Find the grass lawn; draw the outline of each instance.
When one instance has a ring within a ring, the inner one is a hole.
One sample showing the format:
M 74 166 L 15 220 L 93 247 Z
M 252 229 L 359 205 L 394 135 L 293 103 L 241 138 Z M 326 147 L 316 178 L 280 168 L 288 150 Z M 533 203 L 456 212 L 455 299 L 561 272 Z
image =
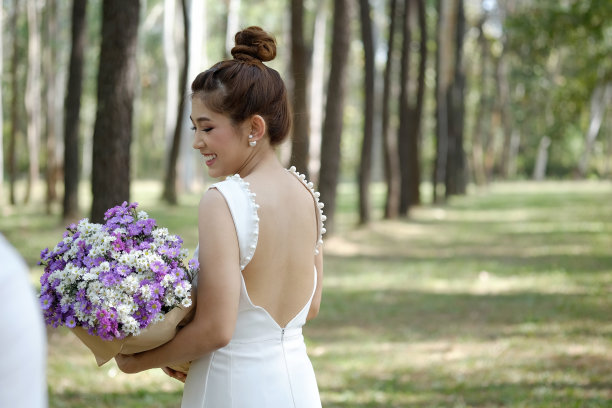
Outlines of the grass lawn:
M 497 184 L 473 191 L 468 196 L 454 198 L 445 206 L 415 208 L 407 221 L 377 221 L 364 228 L 354 229 L 355 189 L 343 185 L 340 191 L 338 235 L 326 239 L 324 294 L 320 317 L 308 324 L 304 330 L 325 408 L 409 407 L 612 407 L 612 185 L 608 182 L 521 182 Z M 48 381 L 51 407 L 179 407 L 182 385 L 156 370 L 135 375 L 121 374 L 112 362 L 98 368 L 88 350 L 67 330 L 49 330 Z M 5 211 L 0 221 L 0 230 L 22 252 L 32 269 L 33 283 L 40 277 L 41 269 L 35 265 L 41 248 L 55 244 L 63 230 L 56 217 L 44 216 L 36 205 Z M 159 190 L 156 184 L 137 183 L 133 198 L 161 224 L 184 237 L 187 248 L 195 248 L 197 195 L 184 196 L 179 207 L 173 208 L 158 203 Z

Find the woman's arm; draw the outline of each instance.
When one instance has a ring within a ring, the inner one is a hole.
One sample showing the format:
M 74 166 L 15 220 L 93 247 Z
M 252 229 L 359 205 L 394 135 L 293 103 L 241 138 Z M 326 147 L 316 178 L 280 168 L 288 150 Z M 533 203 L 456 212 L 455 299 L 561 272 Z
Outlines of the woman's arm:
M 322 295 L 323 268 L 323 261 L 322 246 L 316 256 L 315 254 L 315 260 L 314 260 L 317 273 L 317 282 L 314 295 L 311 304 L 307 317 L 307 321 L 312 319 L 316 317 L 319 312 Z
M 241 284 L 240 280 L 239 249 L 236 232 L 232 217 L 224 198 L 218 190 L 212 188 L 204 194 L 199 205 L 198 218 L 200 271 L 198 277 L 196 309 L 194 319 L 177 333 L 171 341 L 153 350 L 132 355 L 120 355 L 115 358 L 119 367 L 125 373 L 133 373 L 156 367 L 165 367 L 196 359 L 228 344 L 233 335 L 237 318 Z

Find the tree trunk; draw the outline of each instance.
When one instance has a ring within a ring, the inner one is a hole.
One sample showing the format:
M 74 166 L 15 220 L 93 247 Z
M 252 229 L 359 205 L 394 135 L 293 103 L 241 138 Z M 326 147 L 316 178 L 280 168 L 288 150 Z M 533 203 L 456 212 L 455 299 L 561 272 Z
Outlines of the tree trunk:
M 177 94 L 176 90 L 179 86 L 179 65 L 177 53 L 177 43 L 175 34 L 176 22 L 177 0 L 164 0 L 163 25 L 163 49 L 164 59 L 166 66 L 166 86 L 165 109 L 165 138 L 167 146 L 171 146 L 176 127 L 177 113 L 176 109 L 180 95 Z
M 387 186 L 385 213 L 384 217 L 387 219 L 393 219 L 397 218 L 399 214 L 400 192 L 400 169 L 396 135 L 390 130 L 390 115 L 391 89 L 394 53 L 394 41 L 396 28 L 397 14 L 397 0 L 391 0 L 390 2 L 388 43 L 386 64 L 384 76 L 383 89 L 382 124 L 383 146 L 385 178 Z
M 359 187 L 359 223 L 363 225 L 370 221 L 370 201 L 369 192 L 372 164 L 372 158 L 374 115 L 375 89 L 375 60 L 374 40 L 372 30 L 372 24 L 369 0 L 360 0 L 360 11 L 362 40 L 364 48 L 365 74 L 364 79 L 365 97 L 364 106 L 364 131 L 361 152 L 361 158 L 358 177 Z
M 231 50 L 234 46 L 235 40 L 234 42 L 235 35 L 239 30 L 239 18 L 240 6 L 241 0 L 228 0 L 228 9 L 226 25 L 226 55 L 231 59 Z
M 419 30 L 419 53 L 418 76 L 416 80 L 416 102 L 413 104 L 408 103 L 408 113 L 407 117 L 405 141 L 406 158 L 403 165 L 406 169 L 403 176 L 402 183 L 402 199 L 400 203 L 400 214 L 407 214 L 411 206 L 419 205 L 421 202 L 420 194 L 421 172 L 421 127 L 424 102 L 426 66 L 427 58 L 427 31 L 425 11 L 425 5 L 423 0 L 410 0 L 410 7 L 416 7 L 417 10 L 412 9 L 410 14 L 416 10 Z M 408 89 L 414 88 L 409 85 Z M 408 18 L 412 21 L 412 17 Z
M 138 0 L 126 2 L 119 0 L 105 0 L 103 4 L 102 36 L 98 77 L 98 103 L 94 130 L 92 180 L 93 201 L 91 215 L 91 222 L 102 222 L 106 209 L 129 200 L 130 180 L 130 147 L 132 135 L 132 122 L 133 100 L 136 77 L 136 51 L 140 4 Z
M 397 138 L 400 168 L 400 195 L 399 214 L 405 216 L 408 212 L 410 199 L 409 194 L 409 183 L 411 166 L 411 162 L 414 158 L 413 143 L 409 128 L 412 121 L 409 98 L 410 98 L 410 75 L 411 33 L 410 0 L 404 0 L 403 5 L 402 26 L 402 39 L 401 62 L 400 85 L 399 116 L 400 120 Z
M 2 88 L 0 85 L 0 209 L 4 204 L 4 139 L 3 135 L 4 133 L 3 120 L 4 116 L 3 111 L 3 102 Z M 3 41 L 3 33 L 4 27 L 3 23 L 4 17 L 4 8 L 0 8 L 0 72 L 3 72 L 4 64 Z
M 310 105 L 309 109 L 310 115 L 310 127 L 309 173 L 310 179 L 313 183 L 318 184 L 321 158 L 320 159 L 321 137 L 321 127 L 323 115 L 323 102 L 325 75 L 325 58 L 327 9 L 325 1 L 319 0 L 319 6 L 316 13 L 314 29 L 311 70 L 310 93 Z
M 340 152 L 340 144 L 342 135 L 347 62 L 350 43 L 350 9 L 351 3 L 347 0 L 334 0 L 332 51 L 332 56 L 327 97 L 326 112 L 322 135 L 321 162 L 319 190 L 323 201 L 326 205 L 325 210 L 327 217 L 326 228 L 331 234 L 334 229 L 337 185 L 339 176 Z
M 181 96 L 187 102 L 191 91 L 190 86 L 192 81 L 203 69 L 208 67 L 206 44 L 207 30 L 206 20 L 207 18 L 205 1 L 193 1 L 188 15 L 189 22 L 189 54 L 187 80 L 186 86 Z M 182 112 L 179 119 L 183 121 L 182 131 L 184 137 L 181 137 L 181 146 L 179 156 L 178 174 L 179 192 L 181 187 L 186 191 L 192 191 L 198 182 L 203 180 L 204 172 L 201 171 L 197 172 L 197 169 L 201 168 L 201 156 L 195 153 L 192 147 L 192 140 L 193 134 L 191 130 L 190 114 L 191 108 L 191 103 L 184 103 Z
M 55 0 L 48 0 L 46 4 L 46 43 L 43 52 L 44 63 L 43 65 L 46 88 L 45 92 L 46 100 L 46 156 L 47 160 L 46 165 L 46 183 L 47 187 L 46 196 L 46 210 L 47 214 L 51 214 L 51 205 L 57 198 L 57 191 L 56 187 L 58 172 L 58 162 L 56 154 L 57 148 L 56 130 L 57 126 L 56 103 L 57 95 L 55 63 L 55 40 L 57 36 L 57 19 L 56 4 Z
M 580 177 L 584 177 L 587 173 L 590 154 L 602 124 L 606 108 L 612 100 L 612 81 L 605 84 L 599 84 L 594 90 L 591 97 L 591 101 L 589 126 L 585 136 L 585 145 L 583 153 L 578 165 L 578 173 Z
M 488 45 L 483 28 L 485 18 L 483 17 L 478 24 L 479 35 L 478 40 L 480 50 L 479 73 L 480 90 L 478 106 L 476 110 L 474 131 L 472 133 L 472 164 L 474 180 L 477 185 L 484 185 L 487 181 L 484 159 L 484 135 L 487 130 L 486 121 L 488 117 L 488 84 L 487 68 L 489 60 Z
M 508 64 L 506 51 L 507 47 L 506 42 L 504 39 L 502 53 L 499 58 L 496 72 L 497 76 L 497 85 L 498 99 L 501 123 L 503 134 L 503 140 L 502 153 L 500 163 L 500 170 L 501 176 L 507 180 L 510 175 L 512 156 L 512 140 L 513 134 L 510 101 L 510 96 Z
M 4 132 L 3 121 L 4 117 L 3 110 L 3 103 L 2 86 L 0 86 L 0 209 L 4 204 L 4 150 Z M 3 39 L 3 33 L 4 27 L 3 23 L 4 17 L 4 8 L 0 8 L 0 72 L 3 72 L 4 66 Z
M 183 32 L 184 41 L 183 42 L 183 55 L 184 59 L 180 79 L 178 85 L 178 90 L 175 88 L 174 92 L 178 92 L 178 111 L 174 116 L 175 124 L 174 134 L 168 160 L 168 167 L 164 184 L 163 199 L 170 204 L 177 205 L 177 193 L 176 189 L 178 156 L 180 151 L 183 122 L 181 115 L 184 109 L 185 100 L 184 91 L 187 87 L 187 77 L 189 65 L 189 21 L 186 0 L 182 0 Z M 172 109 L 169 105 L 168 108 Z M 177 109 L 176 105 L 174 109 Z
M 534 180 L 539 181 L 543 180 L 546 176 L 546 171 L 548 156 L 548 149 L 551 143 L 551 139 L 547 136 L 543 136 L 540 140 L 536 161 L 534 168 L 533 177 Z
M 20 132 L 18 124 L 21 123 L 19 112 L 19 101 L 17 95 L 20 95 L 18 77 L 19 55 L 19 36 L 17 30 L 17 21 L 19 13 L 19 1 L 15 0 L 13 6 L 13 14 L 10 20 L 10 30 L 12 37 L 12 52 L 10 68 L 11 76 L 11 110 L 9 150 L 8 155 L 9 189 L 9 201 L 12 206 L 16 205 L 15 185 L 17 177 L 16 158 L 17 151 L 16 146 L 19 132 Z
M 449 147 L 447 164 L 445 193 L 447 197 L 451 195 L 465 194 L 466 190 L 466 179 L 465 156 L 463 145 L 464 133 L 464 123 L 465 105 L 464 101 L 465 79 L 465 75 L 463 61 L 463 43 L 465 28 L 465 17 L 464 13 L 463 0 L 458 0 L 458 4 L 456 16 L 456 32 L 455 37 L 454 75 L 448 91 L 448 98 L 449 116 L 448 133 Z
M 39 155 L 41 132 L 41 85 L 40 87 L 41 65 L 40 56 L 41 56 L 40 33 L 38 23 L 38 17 L 37 2 L 33 1 L 28 1 L 26 5 L 28 24 L 28 69 L 25 102 L 27 117 L 27 133 L 29 165 L 26 194 L 24 200 L 25 204 L 29 202 L 32 193 L 36 188 L 39 177 Z
M 451 26 L 452 20 L 452 9 L 455 5 L 455 0 L 445 1 L 438 0 L 437 46 L 436 57 L 436 130 L 436 147 L 435 160 L 433 172 L 433 202 L 440 202 L 440 185 L 445 182 L 448 154 L 448 101 L 447 96 L 453 70 L 451 60 L 453 56 L 451 35 L 454 31 Z
M 79 217 L 79 199 L 78 188 L 80 177 L 79 154 L 79 133 L 81 98 L 82 93 L 83 71 L 84 53 L 86 38 L 86 16 L 87 0 L 73 0 L 72 11 L 72 39 L 67 90 L 65 101 L 64 152 L 64 184 L 63 221 L 73 220 Z
M 304 174 L 309 178 L 308 170 L 309 156 L 309 124 L 308 97 L 307 93 L 308 85 L 309 52 L 305 43 L 304 36 L 304 8 L 302 0 L 291 0 L 291 68 L 293 88 L 293 132 L 291 158 L 290 161 L 292 165 L 296 167 L 299 172 Z

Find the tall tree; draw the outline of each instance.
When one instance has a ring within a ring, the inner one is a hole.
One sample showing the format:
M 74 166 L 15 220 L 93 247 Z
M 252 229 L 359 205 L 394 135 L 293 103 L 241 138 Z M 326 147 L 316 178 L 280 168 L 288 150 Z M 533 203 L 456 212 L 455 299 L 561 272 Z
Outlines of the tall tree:
M 136 66 L 135 54 L 136 50 L 139 18 L 140 2 L 136 0 L 126 2 L 121 0 L 105 0 L 102 7 L 102 36 L 98 77 L 98 101 L 93 141 L 92 187 L 93 197 L 91 216 L 92 222 L 101 222 L 107 209 L 129 199 L 130 181 L 130 147 L 132 135 L 132 119 Z
M 410 0 L 403 0 L 403 10 L 401 22 L 402 32 L 402 42 L 400 72 L 399 118 L 400 122 L 397 136 L 398 140 L 398 150 L 400 165 L 400 198 L 399 211 L 400 215 L 406 215 L 409 205 L 409 191 L 408 187 L 410 176 L 410 161 L 414 159 L 414 153 L 417 153 L 411 149 L 413 142 L 409 139 L 411 136 L 408 129 L 412 118 L 411 117 L 409 95 L 411 43 L 410 11 Z
M 585 137 L 585 146 L 577 168 L 579 176 L 583 177 L 586 176 L 588 167 L 589 159 L 596 139 L 603 121 L 606 109 L 612 102 L 612 81 L 604 84 L 598 84 L 595 88 L 592 94 L 591 99 L 589 125 Z
M 24 200 L 27 203 L 31 197 L 32 191 L 36 188 L 39 177 L 39 155 L 41 132 L 41 62 L 40 58 L 41 54 L 40 35 L 38 9 L 38 3 L 34 1 L 28 1 L 26 5 L 28 25 L 28 69 L 25 102 L 27 117 L 27 133 L 29 165 L 26 194 Z
M 435 203 L 440 200 L 440 189 L 446 182 L 446 176 L 449 145 L 449 92 L 453 78 L 455 61 L 454 44 L 453 39 L 456 31 L 458 0 L 450 0 L 444 1 L 438 0 L 437 50 L 436 55 L 436 151 L 433 181 L 433 197 Z
M 310 118 L 310 124 L 309 129 L 310 133 L 309 166 L 309 177 L 314 183 L 318 183 L 320 166 L 321 131 L 321 127 L 323 120 L 323 98 L 324 94 L 325 58 L 327 14 L 326 0 L 319 0 L 315 19 L 313 39 L 312 54 L 310 89 L 310 104 L 309 108 Z
M 305 42 L 304 33 L 304 6 L 302 0 L 291 0 L 291 69 L 293 89 L 293 109 L 294 113 L 292 147 L 290 160 L 292 165 L 296 167 L 298 171 L 304 174 L 309 178 L 309 154 L 310 142 L 308 99 L 308 75 L 310 59 L 310 53 Z
M 202 1 L 192 1 L 190 11 L 188 15 L 190 21 L 195 22 L 189 24 L 189 50 L 188 71 L 187 76 L 188 80 L 182 97 L 186 99 L 190 92 L 190 86 L 191 82 L 203 69 L 208 67 L 207 52 L 207 13 L 206 2 Z M 190 117 L 191 104 L 185 102 L 179 119 L 183 121 L 183 137 L 181 137 L 181 149 L 178 170 L 178 175 L 179 185 L 187 191 L 190 191 L 196 183 L 200 181 L 203 176 L 202 172 L 197 172 L 201 158 L 199 154 L 196 155 L 192 147 L 192 137 Z
M 390 120 L 390 108 L 393 73 L 393 63 L 395 51 L 395 40 L 397 16 L 397 6 L 398 0 L 391 0 L 389 11 L 389 26 L 387 52 L 387 57 L 384 75 L 383 86 L 382 117 L 382 129 L 385 179 L 387 187 L 384 218 L 391 219 L 397 218 L 399 214 L 400 192 L 400 168 L 398 151 L 397 146 L 397 136 L 391 131 Z
M 407 187 L 409 194 L 409 205 L 419 205 L 421 202 L 420 190 L 421 178 L 421 146 L 422 132 L 421 127 L 424 107 L 425 83 L 427 60 L 428 51 L 427 46 L 428 37 L 427 33 L 426 10 L 425 0 L 416 0 L 417 16 L 419 31 L 419 58 L 417 84 L 416 101 L 414 106 L 411 110 L 413 119 L 409 124 L 409 132 L 414 152 L 409 181 Z
M 330 233 L 334 231 L 337 184 L 339 176 L 340 150 L 340 144 L 342 135 L 347 62 L 350 45 L 350 11 L 351 3 L 347 0 L 334 0 L 333 26 L 331 60 L 331 64 L 327 94 L 326 111 L 322 134 L 321 161 L 319 188 L 322 199 L 326 205 L 325 211 L 327 216 L 326 227 Z
M 472 169 L 474 180 L 477 185 L 484 185 L 487 181 L 485 165 L 484 144 L 485 135 L 489 128 L 490 115 L 489 110 L 490 92 L 488 84 L 490 58 L 489 53 L 489 44 L 484 32 L 484 24 L 486 20 L 486 15 L 479 19 L 477 26 L 479 34 L 477 39 L 480 51 L 480 58 L 477 64 L 477 74 L 480 85 L 479 99 L 476 110 L 474 129 L 472 133 L 472 147 L 471 151 L 472 161 Z
M 451 83 L 448 90 L 447 100 L 448 114 L 448 157 L 446 163 L 446 169 L 445 192 L 446 196 L 466 193 L 466 179 L 465 156 L 463 145 L 465 104 L 464 105 L 465 81 L 465 76 L 463 60 L 463 46 L 465 26 L 465 17 L 464 13 L 463 0 L 458 0 L 455 28 L 456 32 L 454 38 L 454 71 Z
M 73 0 L 72 9 L 71 48 L 69 66 L 69 73 L 65 100 L 64 135 L 64 185 L 63 212 L 62 216 L 64 220 L 72 220 L 77 218 L 79 214 L 79 200 L 78 187 L 80 178 L 79 153 L 79 135 L 80 115 L 83 75 L 84 53 L 86 38 L 86 27 L 85 23 L 87 0 Z
M 174 133 L 167 163 L 168 163 L 164 185 L 163 199 L 171 204 L 177 204 L 176 182 L 177 180 L 177 163 L 180 150 L 183 127 L 184 122 L 181 117 L 184 109 L 185 101 L 184 92 L 187 87 L 187 77 L 189 65 L 189 21 L 186 0 L 182 0 L 181 3 L 183 27 L 183 61 L 180 79 L 178 82 L 178 89 L 175 88 L 174 92 L 178 92 L 178 107 L 166 106 L 170 109 L 179 109 L 173 119 L 175 122 Z M 167 89 L 171 92 L 173 90 Z
M 374 132 L 375 74 L 375 54 L 371 12 L 369 0 L 360 0 L 360 15 L 362 40 L 364 48 L 364 59 L 365 65 L 364 86 L 365 90 L 364 97 L 364 131 L 361 150 L 361 158 L 358 177 L 359 191 L 359 223 L 364 224 L 368 223 L 370 219 L 370 202 L 369 191 L 371 175 L 372 161 L 372 152 Z
M 19 14 L 20 1 L 15 0 L 13 4 L 13 13 L 10 19 L 10 30 L 12 38 L 12 51 L 10 67 L 11 79 L 10 133 L 8 160 L 9 184 L 9 201 L 11 205 L 16 205 L 16 200 L 15 187 L 17 176 L 16 156 L 17 154 L 17 143 L 18 135 L 20 131 L 19 126 L 20 121 L 19 102 L 18 95 L 20 94 L 19 87 L 18 69 L 19 63 L 19 41 L 20 37 L 17 30 L 17 22 Z
M 421 158 L 420 150 L 421 140 L 421 122 L 423 109 L 425 82 L 425 72 L 427 56 L 427 50 L 426 46 L 427 36 L 424 5 L 422 0 L 405 0 L 402 27 L 403 36 L 400 102 L 400 125 L 398 135 L 398 148 L 400 156 L 401 170 L 401 190 L 399 208 L 399 213 L 404 215 L 408 213 L 409 207 L 420 204 Z M 410 77 L 412 53 L 418 57 L 418 73 L 415 79 Z M 418 31 L 419 45 L 418 53 L 412 51 L 412 45 L 413 31 Z M 413 27 L 418 21 L 418 30 Z
M 45 23 L 46 33 L 43 54 L 44 61 L 43 66 L 46 102 L 45 117 L 46 155 L 46 210 L 47 214 L 51 214 L 51 205 L 57 198 L 57 191 L 56 186 L 58 174 L 57 140 L 56 135 L 58 115 L 56 107 L 57 103 L 57 91 L 56 82 L 57 82 L 55 42 L 57 37 L 57 5 L 55 0 L 48 0 L 45 5 L 46 16 Z
M 227 11 L 226 30 L 226 40 L 225 42 L 226 54 L 229 58 L 231 55 L 231 50 L 234 45 L 234 39 L 235 35 L 239 30 L 239 14 L 240 10 L 241 0 L 227 0 L 228 7 Z
M 0 85 L 0 192 L 3 192 L 0 196 L 0 207 L 4 204 L 2 197 L 4 197 L 4 140 L 3 133 L 4 135 L 3 118 L 4 114 L 3 113 L 2 92 L 2 88 Z M 0 72 L 3 72 L 3 61 L 4 56 L 3 51 L 3 45 L 4 13 L 4 8 L 0 8 Z

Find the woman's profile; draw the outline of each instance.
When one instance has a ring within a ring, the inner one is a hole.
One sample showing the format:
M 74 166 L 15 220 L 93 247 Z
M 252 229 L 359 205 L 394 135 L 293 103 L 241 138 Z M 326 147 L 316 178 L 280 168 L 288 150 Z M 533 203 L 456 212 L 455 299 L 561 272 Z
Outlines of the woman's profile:
M 275 148 L 288 137 L 291 125 L 291 115 L 286 88 L 278 72 L 263 63 L 276 57 L 276 44 L 273 37 L 257 26 L 236 33 L 232 59 L 219 62 L 197 76 L 192 84 L 192 120 L 194 128 L 194 148 L 200 151 L 210 177 L 226 179 L 211 186 L 203 195 L 198 208 L 199 254 L 200 271 L 198 276 L 196 311 L 193 320 L 179 332 L 173 340 L 154 350 L 129 356 L 119 355 L 116 362 L 123 371 L 131 373 L 193 360 L 187 377 L 166 368 L 168 374 L 185 382 L 182 407 L 280 407 L 321 407 L 321 402 L 313 368 L 307 355 L 302 330 L 305 322 L 317 315 L 321 300 L 323 267 L 321 249 L 324 219 L 318 197 L 311 185 L 293 169 L 285 169 L 276 157 Z

